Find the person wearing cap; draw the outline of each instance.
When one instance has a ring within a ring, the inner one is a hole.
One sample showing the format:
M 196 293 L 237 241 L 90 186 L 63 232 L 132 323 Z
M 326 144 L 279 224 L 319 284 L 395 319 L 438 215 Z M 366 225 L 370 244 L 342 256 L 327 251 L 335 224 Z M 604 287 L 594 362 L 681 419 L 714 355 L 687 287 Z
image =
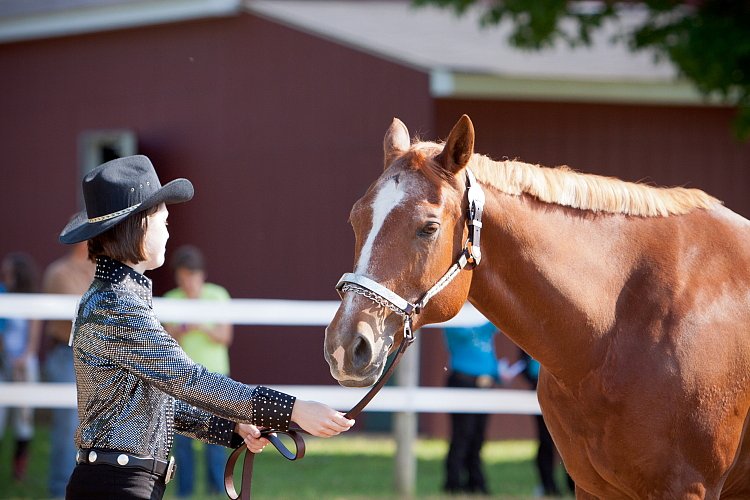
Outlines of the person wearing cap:
M 450 371 L 445 386 L 456 388 L 490 388 L 499 383 L 498 362 L 495 350 L 494 337 L 499 331 L 495 325 L 488 321 L 478 326 L 444 328 L 444 336 L 449 356 Z M 482 467 L 481 452 L 485 439 L 485 432 L 489 418 L 488 414 L 454 413 L 450 415 L 451 427 L 451 439 L 445 461 L 445 481 L 442 489 L 450 494 L 477 493 L 488 494 L 488 488 Z
M 259 427 L 285 431 L 292 420 L 312 435 L 327 438 L 347 430 L 355 423 L 322 403 L 301 400 L 266 387 L 242 384 L 193 362 L 161 325 L 153 312 L 151 280 L 143 274 L 164 264 L 167 238 L 167 205 L 191 200 L 194 186 L 186 179 L 176 179 L 162 186 L 148 157 L 138 155 L 112 160 L 89 172 L 81 182 L 86 209 L 73 218 L 61 232 L 59 240 L 66 245 L 88 240 L 89 256 L 97 263 L 94 280 L 79 302 L 70 340 L 73 349 L 80 423 L 76 431 L 77 463 L 66 488 L 66 498 L 107 498 L 160 499 L 173 475 L 175 461 L 169 457 L 175 432 L 214 444 L 235 447 L 245 442 L 252 453 L 262 451 L 269 441 L 260 437 Z

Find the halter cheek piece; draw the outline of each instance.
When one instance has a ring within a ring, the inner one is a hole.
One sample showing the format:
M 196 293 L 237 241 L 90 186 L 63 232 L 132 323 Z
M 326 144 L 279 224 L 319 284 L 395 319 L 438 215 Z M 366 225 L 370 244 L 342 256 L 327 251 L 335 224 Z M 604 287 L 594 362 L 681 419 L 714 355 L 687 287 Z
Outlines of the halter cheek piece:
M 350 291 L 363 296 L 383 307 L 387 308 L 403 317 L 404 340 L 410 343 L 414 340 L 412 329 L 413 316 L 420 313 L 430 299 L 446 287 L 458 274 L 463 268 L 472 269 L 479 265 L 481 260 L 480 237 L 482 225 L 481 219 L 485 200 L 484 193 L 470 169 L 466 168 L 466 194 L 468 201 L 467 219 L 468 231 L 468 237 L 463 249 L 456 261 L 442 277 L 415 303 L 411 303 L 396 293 L 366 276 L 352 273 L 345 273 L 338 282 L 336 288 L 343 300 L 343 293 Z

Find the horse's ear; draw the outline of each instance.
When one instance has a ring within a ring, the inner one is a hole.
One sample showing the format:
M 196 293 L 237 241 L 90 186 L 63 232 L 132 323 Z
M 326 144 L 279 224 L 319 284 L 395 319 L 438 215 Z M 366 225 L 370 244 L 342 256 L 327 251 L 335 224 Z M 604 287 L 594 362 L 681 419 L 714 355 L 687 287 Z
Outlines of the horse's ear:
M 436 158 L 437 162 L 446 170 L 455 175 L 461 171 L 469 163 L 474 151 L 474 144 L 475 134 L 473 125 L 469 117 L 464 114 L 454 126 L 446 140 L 443 151 Z
M 384 154 L 384 168 L 386 168 L 399 156 L 409 149 L 410 145 L 410 139 L 408 130 L 404 123 L 395 117 L 385 135 L 383 144 Z

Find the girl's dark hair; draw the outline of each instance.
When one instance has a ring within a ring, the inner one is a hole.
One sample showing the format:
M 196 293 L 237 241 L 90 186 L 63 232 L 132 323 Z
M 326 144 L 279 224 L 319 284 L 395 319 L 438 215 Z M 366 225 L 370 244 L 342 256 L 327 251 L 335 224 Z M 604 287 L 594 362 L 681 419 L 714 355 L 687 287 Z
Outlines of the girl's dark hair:
M 96 256 L 103 255 L 121 262 L 137 263 L 146 260 L 144 245 L 144 239 L 148 225 L 147 217 L 158 210 L 159 205 L 133 215 L 101 234 L 96 236 L 88 241 L 88 255 L 90 260 L 95 261 Z
M 7 291 L 11 293 L 34 293 L 39 291 L 39 271 L 36 263 L 31 256 L 25 253 L 19 252 L 8 253 L 2 264 L 10 267 L 11 277 L 9 283 L 6 283 Z

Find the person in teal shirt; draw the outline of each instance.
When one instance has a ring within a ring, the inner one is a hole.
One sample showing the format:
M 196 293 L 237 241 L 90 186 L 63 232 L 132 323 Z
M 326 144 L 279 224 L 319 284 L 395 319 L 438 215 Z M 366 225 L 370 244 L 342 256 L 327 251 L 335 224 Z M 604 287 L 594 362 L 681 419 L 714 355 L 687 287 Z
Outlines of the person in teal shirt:
M 165 329 L 175 338 L 186 353 L 193 361 L 204 366 L 210 371 L 225 375 L 229 375 L 229 356 L 228 349 L 234 336 L 231 324 L 216 324 L 212 323 L 194 324 L 165 324 Z M 171 265 L 177 287 L 165 294 L 165 298 L 180 299 L 195 299 L 225 301 L 230 299 L 230 295 L 224 287 L 207 282 L 203 255 L 197 247 L 187 244 L 177 249 L 171 260 Z M 177 495 L 182 498 L 193 495 L 195 468 L 193 442 L 191 438 L 176 434 L 174 444 L 175 456 L 181 472 L 177 475 Z M 208 494 L 221 494 L 224 489 L 223 471 L 227 457 L 225 447 L 202 442 L 205 454 Z
M 499 381 L 497 356 L 495 352 L 494 337 L 499 331 L 491 322 L 475 327 L 445 328 L 444 333 L 449 355 L 450 371 L 447 382 L 447 387 L 472 388 L 491 388 Z M 449 493 L 489 493 L 482 468 L 480 453 L 485 439 L 485 432 L 489 415 L 485 414 L 451 413 L 451 440 L 445 464 L 445 479 L 444 490 Z
M 555 469 L 558 453 L 551 435 L 546 425 L 542 415 L 534 415 L 539 441 L 535 462 L 541 483 L 539 492 L 545 496 L 556 497 L 563 496 L 555 478 Z M 525 365 L 522 374 L 536 392 L 541 364 L 524 351 L 520 350 L 520 359 Z M 569 474 L 565 471 L 566 484 L 571 493 L 575 493 L 575 484 Z

